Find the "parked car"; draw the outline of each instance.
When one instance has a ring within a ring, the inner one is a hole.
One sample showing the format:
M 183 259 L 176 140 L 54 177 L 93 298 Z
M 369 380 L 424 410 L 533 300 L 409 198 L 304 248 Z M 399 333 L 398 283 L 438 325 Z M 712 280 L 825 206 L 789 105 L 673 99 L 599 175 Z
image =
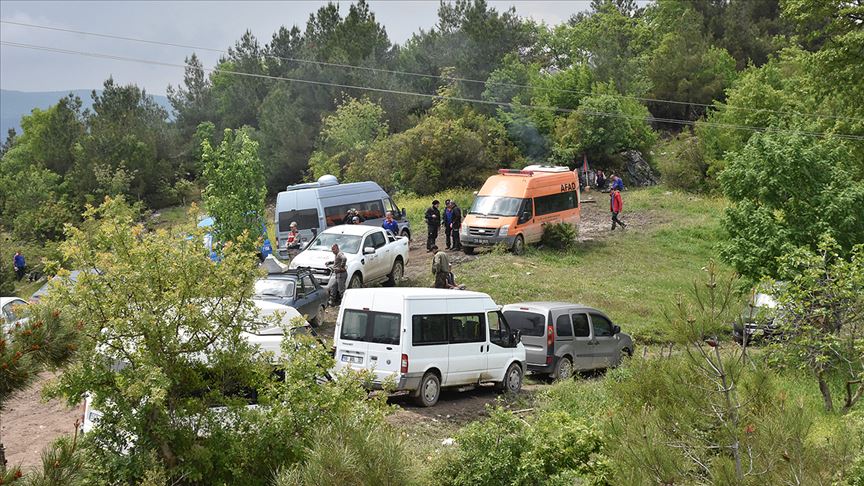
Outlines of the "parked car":
M 331 272 L 331 265 L 335 257 L 331 250 L 332 244 L 337 244 L 347 259 L 348 288 L 357 288 L 387 281 L 391 285 L 398 285 L 402 280 L 409 253 L 409 242 L 407 237 L 395 236 L 379 227 L 374 227 L 363 225 L 340 225 L 326 230 L 318 235 L 305 249 L 291 260 L 289 267 L 293 269 L 304 267 L 310 268 L 321 285 L 327 285 Z
M 387 211 L 391 211 L 398 224 L 398 235 L 411 239 L 411 231 L 405 210 L 398 208 L 389 195 L 376 183 L 370 181 L 340 184 L 335 176 L 325 174 L 315 182 L 289 186 L 277 195 L 275 222 L 277 241 L 277 254 L 282 258 L 288 258 L 287 240 L 291 223 L 296 221 L 302 242 L 309 242 L 326 229 L 345 223 L 344 218 L 349 210 L 355 209 L 363 220 L 363 224 L 380 227 Z
M 745 344 L 745 338 L 748 345 L 778 338 L 782 334 L 777 318 L 778 304 L 772 295 L 765 293 L 755 293 L 748 305 L 742 312 L 741 319 L 732 325 L 733 339 L 740 344 Z
M 492 246 L 503 244 L 517 254 L 522 254 L 525 245 L 540 242 L 545 224 L 564 223 L 578 225 L 580 214 L 579 184 L 576 175 L 566 167 L 529 166 L 523 170 L 501 169 L 498 174 L 489 177 L 477 194 L 461 226 L 460 237 L 465 254 L 472 254 L 475 247 Z
M 511 330 L 499 307 L 488 295 L 478 292 L 421 288 L 393 288 L 389 289 L 353 289 L 345 292 L 334 335 L 336 371 L 344 369 L 369 370 L 374 374 L 373 387 L 380 387 L 387 382 L 393 382 L 397 391 L 410 393 L 420 405 L 428 407 L 436 404 L 442 388 L 468 386 L 491 382 L 499 389 L 517 393 L 521 388 L 525 370 L 525 347 L 521 344 L 518 331 Z
M 282 342 L 285 335 L 285 329 L 289 330 L 290 336 L 305 334 L 318 338 L 317 334 L 294 308 L 271 302 L 253 300 L 260 318 L 268 318 L 277 312 L 283 314 L 278 325 L 262 325 L 253 331 L 240 333 L 251 343 L 258 346 L 259 352 L 264 353 L 271 353 L 271 358 L 275 365 L 282 352 Z M 93 397 L 89 392 L 85 397 L 83 419 L 81 423 L 81 432 L 86 433 L 94 428 L 103 414 L 97 409 L 93 407 Z M 257 407 L 256 400 L 258 393 L 254 390 L 242 390 L 249 402 L 249 408 Z M 122 363 L 116 363 L 116 369 L 122 369 L 128 364 Z M 210 409 L 219 412 L 224 407 L 214 407 Z M 134 435 L 130 438 L 134 442 Z
M 297 268 L 280 273 L 271 273 L 267 276 L 256 281 L 254 285 L 254 299 L 286 305 L 294 308 L 314 326 L 319 325 L 328 301 L 328 291 L 314 277 L 311 270 L 307 268 Z
M 623 357 L 632 355 L 634 348 L 633 339 L 626 334 L 603 312 L 584 305 L 559 302 L 525 302 L 503 306 L 503 314 L 512 328 L 520 331 L 526 351 L 528 371 L 561 379 L 569 378 L 574 372 L 615 367 L 622 361 Z
M 25 318 L 26 316 L 26 307 L 28 303 L 23 299 L 16 297 L 0 297 L 0 325 L 1 323 L 0 330 L 4 332 L 15 323 Z M 0 333 L 0 338 L 2 338 L 2 333 Z

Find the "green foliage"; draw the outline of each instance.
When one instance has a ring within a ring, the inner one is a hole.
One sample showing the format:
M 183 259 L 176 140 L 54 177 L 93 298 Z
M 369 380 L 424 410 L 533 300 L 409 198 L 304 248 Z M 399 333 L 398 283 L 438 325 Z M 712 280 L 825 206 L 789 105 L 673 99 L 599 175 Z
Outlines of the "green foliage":
M 519 159 L 518 151 L 506 140 L 506 130 L 499 122 L 469 109 L 461 111 L 442 102 L 432 112 L 413 128 L 386 138 L 375 144 L 361 163 L 353 162 L 346 174 L 348 180 L 374 180 L 386 188 L 426 195 L 452 187 L 477 187 L 498 168 L 515 166 Z
M 189 482 L 225 477 L 227 466 L 216 459 L 218 450 L 237 437 L 237 431 L 224 425 L 240 418 L 246 402 L 237 393 L 262 381 L 267 375 L 267 364 L 240 333 L 253 327 L 255 320 L 250 299 L 252 283 L 257 276 L 249 254 L 239 250 L 244 245 L 226 246 L 221 263 L 213 264 L 204 254 L 200 236 L 191 240 L 175 237 L 162 230 L 144 232 L 142 226 L 133 222 L 137 214 L 120 200 L 107 200 L 101 207 L 88 209 L 81 228 L 72 228 L 61 249 L 72 267 L 84 271 L 74 286 L 57 286 L 48 298 L 79 324 L 80 345 L 76 360 L 65 370 L 55 391 L 74 403 L 80 403 L 84 393 L 92 393 L 93 406 L 104 413 L 95 429 L 88 437 L 87 447 L 99 481 L 110 482 L 138 480 L 155 460 L 174 477 L 186 477 Z M 228 406 L 223 415 L 211 410 L 214 405 Z
M 348 483 L 363 485 L 407 485 L 418 484 L 418 464 L 406 449 L 405 441 L 399 432 L 391 426 L 378 420 L 350 417 L 337 417 L 334 422 L 320 424 L 314 432 L 303 462 L 280 474 L 275 481 L 275 486 L 288 486 L 292 485 L 317 486 L 339 485 Z
M 864 393 L 861 381 L 864 377 L 864 245 L 856 245 L 848 259 L 844 258 L 839 247 L 830 237 L 823 236 L 816 252 L 801 248 L 781 258 L 779 276 L 784 283 L 776 285 L 779 309 L 776 319 L 783 333 L 783 340 L 771 348 L 777 362 L 796 368 L 803 365 L 816 378 L 827 412 L 835 409 L 832 389 L 833 375 L 842 378 L 841 390 L 845 391 L 842 408 L 843 413 L 848 413 Z
M 361 177 L 357 180 L 367 180 L 354 170 L 349 167 L 355 163 L 362 165 L 364 158 L 373 144 L 387 136 L 388 128 L 383 109 L 377 104 L 367 99 L 359 100 L 347 97 L 333 114 L 325 117 L 323 121 L 317 149 L 313 152 L 309 162 L 309 169 L 312 180 L 327 174 L 335 175 L 341 180 L 346 172 Z
M 543 233 L 541 239 L 541 243 L 545 246 L 560 250 L 567 249 L 571 247 L 575 244 L 577 235 L 577 229 L 572 224 L 566 223 L 550 223 L 543 226 Z
M 717 184 L 709 176 L 709 167 L 706 161 L 703 146 L 700 139 L 687 132 L 683 132 L 665 142 L 654 150 L 656 163 L 664 183 L 669 187 L 691 192 L 707 192 Z
M 472 423 L 464 428 L 456 437 L 456 450 L 441 456 L 436 466 L 435 474 L 440 484 L 463 485 L 529 485 L 538 483 L 538 479 L 543 478 L 545 484 L 572 484 L 576 482 L 587 484 L 606 484 L 610 470 L 604 454 L 604 441 L 597 431 L 585 422 L 563 412 L 548 412 L 535 415 L 529 422 L 510 412 L 499 408 L 495 408 L 490 411 L 489 419 Z
M 794 248 L 805 247 L 813 249 L 822 236 L 828 235 L 837 242 L 841 256 L 848 256 L 853 245 L 864 240 L 864 214 L 854 209 L 864 206 L 864 178 L 851 150 L 842 142 L 775 133 L 754 134 L 742 150 L 730 155 L 727 167 L 720 177 L 723 190 L 733 204 L 727 211 L 725 225 L 731 240 L 722 247 L 722 254 L 742 274 L 755 280 L 765 276 L 778 276 L 777 258 Z
M 85 457 L 78 446 L 78 432 L 77 429 L 72 437 L 61 437 L 41 451 L 41 468 L 27 474 L 23 478 L 23 486 L 55 486 L 59 485 L 78 486 L 83 486 L 87 484 L 84 477 Z
M 204 163 L 204 175 L 209 183 L 202 193 L 207 210 L 215 220 L 214 226 L 216 239 L 223 242 L 238 242 L 244 233 L 253 238 L 260 234 L 261 229 L 260 222 L 264 214 L 264 201 L 266 194 L 264 170 L 257 153 L 258 143 L 252 140 L 246 130 L 233 131 L 226 129 L 221 143 L 214 149 L 206 139 L 202 141 L 202 151 Z
M 555 129 L 555 157 L 569 166 L 580 160 L 583 153 L 592 161 L 602 161 L 608 163 L 614 155 L 624 150 L 635 149 L 645 152 L 654 142 L 655 136 L 647 122 L 649 114 L 646 108 L 634 100 L 611 94 L 598 93 L 584 99 L 577 110 L 566 117 L 559 120 Z

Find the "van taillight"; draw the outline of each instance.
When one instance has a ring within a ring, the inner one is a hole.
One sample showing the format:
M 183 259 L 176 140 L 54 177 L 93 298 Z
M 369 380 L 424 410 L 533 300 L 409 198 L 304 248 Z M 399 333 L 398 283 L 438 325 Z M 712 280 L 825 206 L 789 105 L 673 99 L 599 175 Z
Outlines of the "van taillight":
M 401 360 L 400 373 L 405 374 L 408 372 L 408 367 L 409 363 L 407 354 L 402 354 L 401 356 Z
M 546 359 L 546 363 L 547 365 L 551 365 L 553 361 L 553 356 L 547 356 Z
M 553 345 L 554 341 L 554 329 L 552 325 L 551 324 L 547 326 L 547 347 L 551 347 Z

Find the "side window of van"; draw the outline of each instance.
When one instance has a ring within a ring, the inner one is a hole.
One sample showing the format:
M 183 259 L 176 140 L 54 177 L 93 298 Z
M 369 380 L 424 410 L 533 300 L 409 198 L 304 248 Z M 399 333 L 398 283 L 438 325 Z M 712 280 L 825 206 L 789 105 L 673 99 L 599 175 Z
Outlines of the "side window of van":
M 380 219 L 384 217 L 384 205 L 381 199 L 369 201 L 352 203 L 328 207 L 324 208 L 326 221 L 328 227 L 342 224 L 347 212 L 352 209 L 356 209 L 357 211 L 364 220 L 376 219 Z
M 587 314 L 579 313 L 572 314 L 572 319 L 575 337 L 590 337 L 590 330 L 588 318 Z
M 524 199 L 519 211 L 519 215 L 518 224 L 523 224 L 529 222 L 533 217 L 533 199 L 529 198 Z
M 490 341 L 495 344 L 502 347 L 510 347 L 510 332 L 507 324 L 500 312 L 492 311 L 487 313 L 487 324 L 489 329 Z
M 298 229 L 306 229 L 317 228 L 319 227 L 318 214 L 318 209 L 311 209 L 284 211 L 279 213 L 279 226 L 278 231 L 285 232 L 289 231 L 291 221 L 298 223 Z
M 550 195 L 538 197 L 534 199 L 536 214 L 539 216 L 573 209 L 577 207 L 577 197 L 575 191 L 569 191 Z
M 484 342 L 486 338 L 485 326 L 483 324 L 483 314 L 467 314 L 465 315 L 450 315 L 450 343 L 456 344 L 459 343 Z
M 570 317 L 568 314 L 561 314 L 556 320 L 556 332 L 557 336 L 561 337 L 565 337 L 569 338 L 573 336 L 573 330 L 571 326 Z
M 416 346 L 427 345 L 444 344 L 448 343 L 447 329 L 448 325 L 448 315 L 415 315 L 412 319 L 412 344 Z
M 606 337 L 613 336 L 612 329 L 612 325 L 610 321 L 606 318 L 600 315 L 596 314 L 591 314 L 591 319 L 594 329 L 594 333 L 595 337 Z

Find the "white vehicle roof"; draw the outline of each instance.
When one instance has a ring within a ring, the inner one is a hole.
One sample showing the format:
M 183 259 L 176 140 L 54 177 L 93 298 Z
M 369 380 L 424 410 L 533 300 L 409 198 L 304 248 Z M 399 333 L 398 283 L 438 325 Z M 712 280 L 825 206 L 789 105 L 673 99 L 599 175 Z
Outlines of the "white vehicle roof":
M 340 234 L 362 236 L 374 231 L 382 230 L 375 226 L 353 224 L 355 225 L 340 225 L 331 227 L 320 233 L 321 234 Z
M 364 300 L 375 298 L 382 298 L 396 300 L 453 299 L 474 299 L 483 298 L 491 300 L 490 296 L 484 293 L 472 291 L 415 287 L 392 287 L 390 288 L 368 288 L 350 289 L 346 291 L 346 298 Z
M 2 307 L 6 305 L 11 302 L 17 301 L 21 301 L 22 303 L 26 304 L 26 300 L 23 299 L 18 297 L 0 297 L 0 307 Z

